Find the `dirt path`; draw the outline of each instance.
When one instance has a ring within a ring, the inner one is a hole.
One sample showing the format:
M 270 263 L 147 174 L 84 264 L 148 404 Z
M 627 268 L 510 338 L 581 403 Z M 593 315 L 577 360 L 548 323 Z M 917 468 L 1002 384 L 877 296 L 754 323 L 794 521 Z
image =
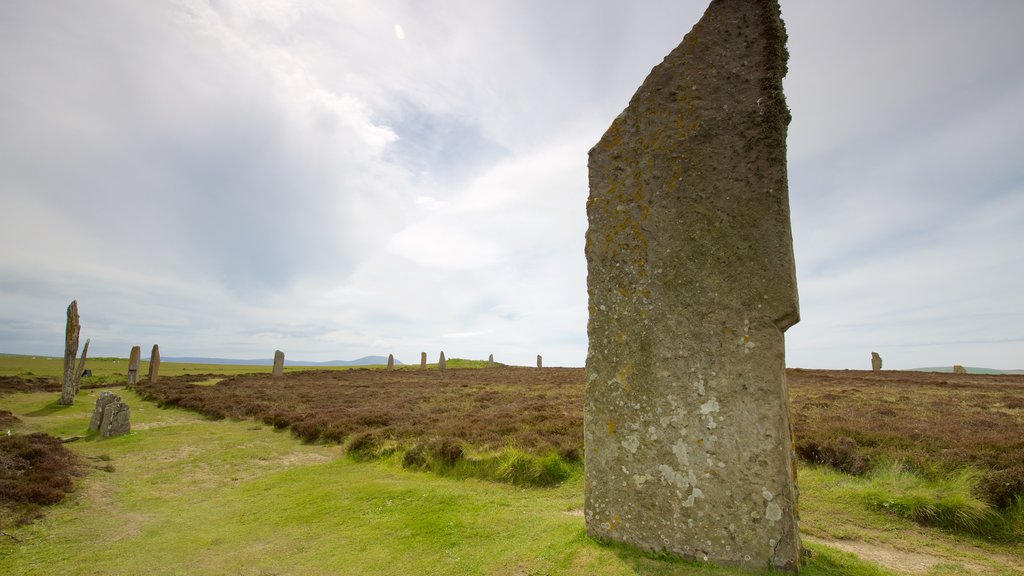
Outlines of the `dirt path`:
M 1013 574 L 1022 569 L 1016 558 L 979 550 L 963 550 L 964 554 L 958 557 L 941 556 L 924 552 L 901 550 L 889 544 L 867 542 L 858 540 L 847 540 L 825 539 L 801 534 L 802 541 L 828 546 L 854 555 L 864 560 L 902 574 L 915 575 L 928 573 L 940 565 L 948 567 L 943 573 L 957 573 L 949 571 L 957 567 L 969 574 Z M 966 559 L 972 553 L 985 555 L 990 560 L 990 564 L 982 564 L 975 561 Z

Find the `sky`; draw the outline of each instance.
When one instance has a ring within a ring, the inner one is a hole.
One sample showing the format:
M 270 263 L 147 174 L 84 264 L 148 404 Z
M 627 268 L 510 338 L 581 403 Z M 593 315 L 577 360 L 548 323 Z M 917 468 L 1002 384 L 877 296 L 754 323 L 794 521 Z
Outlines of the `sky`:
M 61 355 L 66 306 L 76 298 L 91 356 L 127 356 L 131 346 L 160 344 L 162 355 L 268 359 L 279 348 L 291 359 L 323 361 L 393 353 L 400 362 L 418 363 L 420 351 L 532 366 L 540 353 L 546 366 L 583 366 L 587 350 L 586 234 L 587 154 L 649 73 L 682 40 L 708 4 L 689 0 L 309 0 L 186 0 L 55 2 L 4 0 L 0 10 L 0 353 Z M 872 350 L 881 353 L 886 368 L 961 365 L 1024 369 L 1024 34 L 1024 3 L 1017 0 L 781 0 L 791 56 L 784 88 L 793 117 L 788 136 L 790 202 L 802 320 L 785 334 L 790 367 L 868 369 Z

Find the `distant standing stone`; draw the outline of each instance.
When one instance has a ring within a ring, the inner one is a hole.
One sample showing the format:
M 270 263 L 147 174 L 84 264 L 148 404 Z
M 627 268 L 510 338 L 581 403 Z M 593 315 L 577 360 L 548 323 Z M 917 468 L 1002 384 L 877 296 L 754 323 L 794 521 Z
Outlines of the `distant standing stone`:
M 425 352 L 421 352 L 421 359 L 420 368 L 422 369 L 426 369 L 427 365 L 427 353 Z
M 802 554 L 797 519 L 796 467 L 785 376 L 784 331 L 799 320 L 787 185 L 786 140 L 790 116 L 781 88 L 787 65 L 786 35 L 777 0 L 714 0 L 683 42 L 656 66 L 589 155 L 590 189 L 586 243 L 589 304 L 587 379 L 584 408 L 585 460 L 585 519 L 589 536 L 633 545 L 645 550 L 752 569 L 772 568 L 795 571 Z
M 537 368 L 542 368 L 543 366 L 542 357 L 539 353 L 536 358 L 536 364 Z
M 279 378 L 283 376 L 284 364 L 285 356 L 283 352 L 284 351 L 276 350 L 274 356 L 274 360 L 272 372 L 272 378 Z
M 154 343 L 151 353 L 148 376 L 148 382 L 152 384 L 156 383 L 159 375 L 160 359 L 159 345 Z
M 76 386 L 75 363 L 78 349 L 80 328 L 80 324 L 77 301 L 72 301 L 67 310 L 66 331 L 63 380 L 61 397 L 59 401 L 59 405 L 74 405 Z
M 443 351 L 441 351 L 440 354 L 438 365 L 438 369 L 441 370 L 446 370 L 446 362 L 445 355 Z
M 387 370 L 393 370 L 394 368 L 394 358 L 393 354 L 389 354 L 388 359 L 387 366 Z
M 128 386 L 132 386 L 136 384 L 138 380 L 138 376 L 141 354 L 141 350 L 140 346 L 135 346 L 131 347 L 128 370 Z
M 958 374 L 967 374 L 967 370 L 961 365 L 954 365 L 953 368 L 953 373 Z
M 88 351 L 90 343 L 90 339 L 87 338 L 83 347 L 81 356 L 79 360 L 77 368 L 75 372 L 75 390 L 76 394 L 80 389 L 81 379 L 85 372 L 85 366 L 88 354 Z
M 881 371 L 882 367 L 882 359 L 877 352 L 871 352 L 871 365 L 873 371 Z
M 493 354 L 490 354 L 488 358 L 488 362 L 487 367 L 489 368 L 493 368 L 494 366 L 494 358 Z

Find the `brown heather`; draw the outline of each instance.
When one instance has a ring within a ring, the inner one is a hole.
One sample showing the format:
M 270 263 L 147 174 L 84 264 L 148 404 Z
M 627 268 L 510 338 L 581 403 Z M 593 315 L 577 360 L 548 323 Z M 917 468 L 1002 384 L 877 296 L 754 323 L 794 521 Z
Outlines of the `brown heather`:
M 340 442 L 367 434 L 362 440 L 389 438 L 420 450 L 439 439 L 453 439 L 477 449 L 499 449 L 511 444 L 536 455 L 556 451 L 568 459 L 578 459 L 582 452 L 582 411 L 584 372 L 581 368 L 503 368 L 492 369 L 311 371 L 290 373 L 276 382 L 267 374 L 234 376 L 212 386 L 190 384 L 210 376 L 163 378 L 157 385 L 138 384 L 138 392 L 163 404 L 189 408 L 217 418 L 256 419 L 279 428 L 289 428 L 303 440 Z M 1024 488 L 1024 376 L 1007 376 L 889 371 L 841 371 L 790 369 L 787 373 L 798 454 L 806 461 L 827 464 L 857 475 L 884 461 L 899 461 L 926 475 L 938 475 L 967 465 L 981 470 L 984 476 L 978 487 L 980 495 L 995 505 L 1007 507 Z
M 7 524 L 19 524 L 28 522 L 40 515 L 40 506 L 58 502 L 74 489 L 73 477 L 78 473 L 79 467 L 75 456 L 63 446 L 61 440 L 43 433 L 33 433 L 22 435 L 0 436 L 0 529 Z

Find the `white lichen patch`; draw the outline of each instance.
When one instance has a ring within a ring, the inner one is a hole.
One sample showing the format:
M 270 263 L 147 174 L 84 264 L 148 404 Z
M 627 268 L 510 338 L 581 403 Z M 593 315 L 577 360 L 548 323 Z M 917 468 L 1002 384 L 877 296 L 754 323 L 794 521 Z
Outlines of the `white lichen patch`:
M 715 412 L 719 412 L 720 406 L 716 398 L 713 397 L 700 406 L 700 413 L 703 415 L 708 415 Z
M 631 454 L 636 454 L 638 448 L 640 444 L 640 441 L 638 437 L 634 435 L 630 435 L 625 438 L 621 443 L 624 449 L 628 451 Z
M 652 477 L 648 475 L 636 475 L 632 477 L 637 488 L 642 488 L 644 484 L 652 479 Z
M 681 467 L 685 468 L 689 468 L 689 458 L 688 449 L 684 440 L 680 439 L 673 445 L 672 450 L 673 453 L 676 457 Z
M 782 512 L 781 508 L 777 503 L 773 502 L 769 502 L 765 510 L 765 518 L 771 522 L 775 522 L 779 521 L 782 517 Z

